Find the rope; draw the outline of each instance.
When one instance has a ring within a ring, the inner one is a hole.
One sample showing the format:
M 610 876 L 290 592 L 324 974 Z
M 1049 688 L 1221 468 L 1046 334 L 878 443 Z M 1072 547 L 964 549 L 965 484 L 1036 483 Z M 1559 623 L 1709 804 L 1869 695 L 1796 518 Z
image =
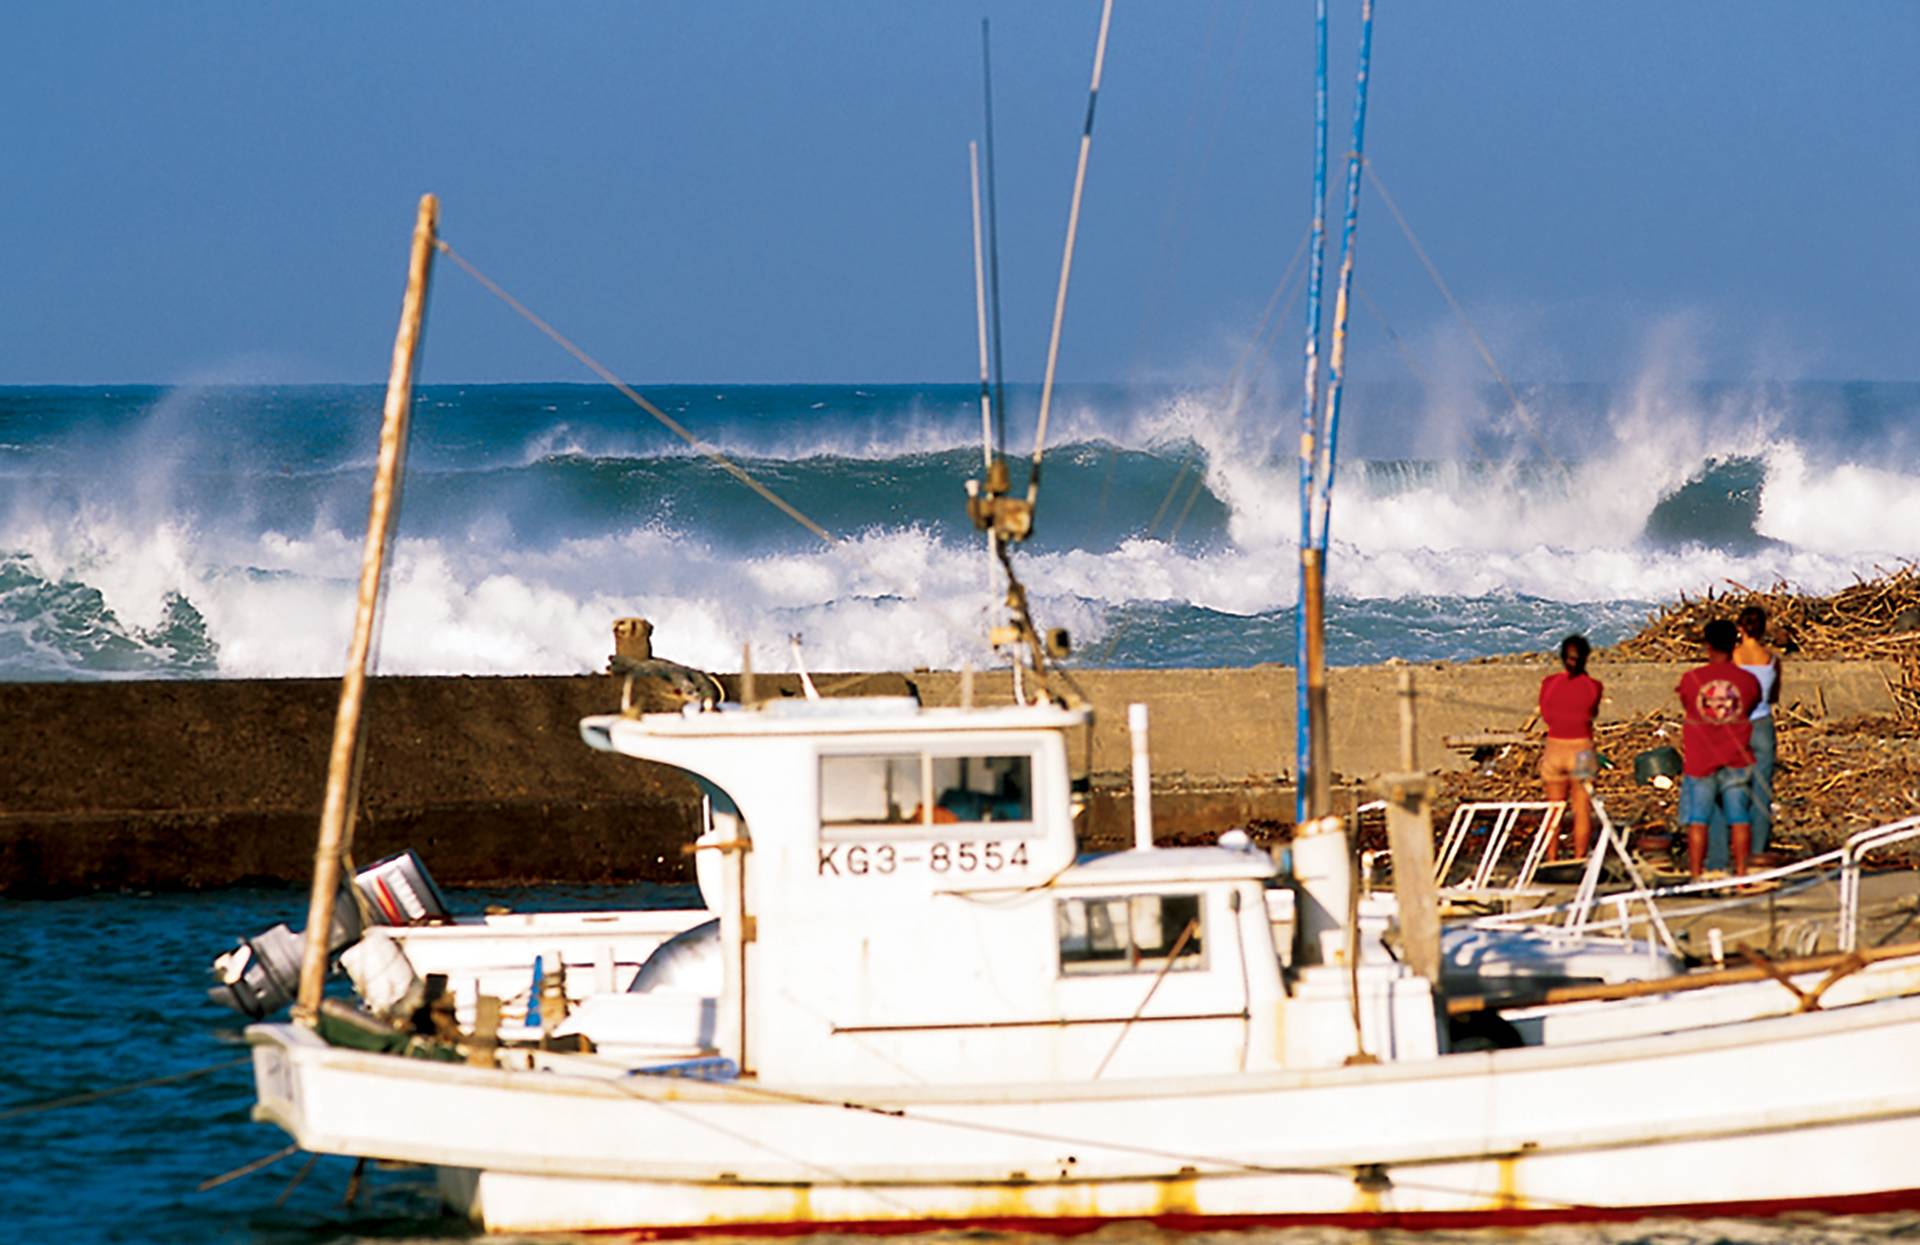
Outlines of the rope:
M 1354 1167 L 1343 1164 L 1289 1166 L 1251 1162 L 1241 1159 L 1171 1150 L 1122 1142 L 1109 1137 L 1077 1136 L 941 1116 L 854 1100 L 839 1100 L 780 1090 L 742 1081 L 726 1082 L 728 1088 L 749 1095 L 789 1104 L 843 1110 L 969 1132 L 1064 1145 L 1081 1151 L 1099 1150 L 1178 1163 L 1193 1168 L 1211 1167 L 1222 1173 L 1318 1176 L 1350 1182 L 1354 1179 Z M 1432 1192 L 1468 1194 L 1470 1189 L 1394 1179 L 1395 1186 Z M 1569 1209 L 1590 1209 L 1589 1204 L 1545 1198 L 1529 1198 L 1530 1205 Z M 816 1165 L 782 1154 L 770 1147 L 742 1138 L 750 1144 L 810 1168 Z M 726 1130 L 701 1119 L 701 1123 L 725 1134 Z M 651 1103 L 666 1109 L 668 1104 L 649 1097 Z M 632 1093 L 631 1088 L 615 1080 L 614 1084 Z M 1416 1161 L 1402 1166 L 1416 1167 L 1425 1165 Z M 867 1187 L 839 1178 L 853 1187 Z
M 0 1111 L 0 1121 L 93 1102 L 152 1087 L 194 1079 L 211 1073 L 251 1063 L 251 1055 L 185 1071 L 123 1084 L 104 1089 L 23 1104 Z
M 1565 474 L 1571 474 L 1565 463 L 1547 446 L 1535 421 L 1515 389 L 1494 359 L 1488 346 L 1446 283 L 1378 174 L 1371 160 L 1363 160 L 1364 168 L 1376 191 L 1436 287 L 1462 324 L 1484 362 L 1503 390 L 1514 412 L 1541 453 Z
M 208 1179 L 196 1186 L 195 1192 L 206 1192 L 264 1169 L 290 1156 L 298 1150 L 298 1144 L 290 1144 L 280 1150 L 252 1161 L 228 1172 Z M 308 1170 L 303 1167 L 296 1180 Z
M 1356 282 L 1354 292 L 1361 303 L 1377 321 L 1389 340 L 1395 347 L 1404 365 L 1417 382 L 1424 386 L 1429 384 L 1428 379 L 1416 362 L 1406 344 L 1386 318 L 1383 312 L 1371 297 L 1365 287 Z M 1476 456 L 1480 456 L 1476 445 Z
M 689 445 L 815 536 L 830 545 L 837 542 L 828 531 L 755 479 L 716 448 L 705 442 L 639 393 L 482 272 L 441 238 L 436 244 L 440 251 L 475 280 L 617 391 Z
M 1302 290 L 1294 284 L 1297 269 L 1306 252 L 1310 233 L 1301 239 L 1263 309 L 1254 330 L 1220 390 L 1227 404 L 1222 418 L 1229 424 L 1238 416 L 1254 386 L 1258 384 L 1269 362 L 1261 350 L 1277 332 Z M 1169 511 L 1190 472 L 1195 476 L 1186 500 L 1168 532 L 1167 541 L 1171 544 L 1207 486 L 1204 472 L 1197 471 L 1198 452 L 1185 455 L 1167 491 L 1141 535 L 1150 540 Z M 1094 669 L 1106 667 L 1132 624 L 1125 619 L 1114 626 L 1085 663 Z M 1101 492 L 1100 514 L 1105 512 L 1116 455 L 1109 455 Z

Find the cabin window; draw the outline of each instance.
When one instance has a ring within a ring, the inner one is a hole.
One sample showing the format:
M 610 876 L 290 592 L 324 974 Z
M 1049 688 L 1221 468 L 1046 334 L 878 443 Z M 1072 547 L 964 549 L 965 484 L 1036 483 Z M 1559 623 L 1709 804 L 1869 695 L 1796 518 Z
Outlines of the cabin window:
M 1061 975 L 1080 975 L 1135 972 L 1158 972 L 1170 965 L 1172 970 L 1204 968 L 1201 896 L 1148 894 L 1059 900 L 1056 905 Z
M 994 835 L 1008 835 L 1016 825 L 1024 832 L 1033 822 L 1032 759 L 1026 755 L 944 755 L 913 751 L 909 753 L 824 755 L 820 762 L 820 819 L 824 828 L 841 832 L 828 837 L 867 837 L 862 831 L 874 827 L 931 829 L 952 826 L 993 826 Z

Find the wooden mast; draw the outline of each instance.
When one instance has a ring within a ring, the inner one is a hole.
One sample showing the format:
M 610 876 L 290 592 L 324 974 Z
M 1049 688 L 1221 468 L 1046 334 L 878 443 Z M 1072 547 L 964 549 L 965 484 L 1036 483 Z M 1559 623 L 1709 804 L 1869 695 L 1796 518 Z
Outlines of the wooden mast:
M 318 843 L 316 849 L 303 956 L 294 1018 L 309 1025 L 315 1024 L 326 976 L 334 903 L 341 881 L 342 856 L 350 845 L 350 793 L 357 788 L 355 762 L 367 676 L 385 559 L 393 521 L 398 480 L 407 442 L 412 382 L 437 235 L 437 198 L 431 194 L 421 197 L 412 243 L 406 290 L 392 358 L 359 585 L 354 629 L 335 721 Z

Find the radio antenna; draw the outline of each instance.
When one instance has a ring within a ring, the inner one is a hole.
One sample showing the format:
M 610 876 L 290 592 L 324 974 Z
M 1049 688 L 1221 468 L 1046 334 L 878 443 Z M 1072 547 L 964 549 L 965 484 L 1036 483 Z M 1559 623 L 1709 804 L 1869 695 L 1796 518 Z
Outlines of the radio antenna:
M 993 131 L 992 80 L 990 53 L 990 27 L 988 19 L 982 18 L 982 41 L 985 175 L 987 215 L 988 287 L 991 317 L 993 389 L 992 406 L 995 417 L 995 456 L 1005 454 L 1005 415 L 1004 358 L 1002 349 L 1000 280 L 998 254 L 997 203 Z

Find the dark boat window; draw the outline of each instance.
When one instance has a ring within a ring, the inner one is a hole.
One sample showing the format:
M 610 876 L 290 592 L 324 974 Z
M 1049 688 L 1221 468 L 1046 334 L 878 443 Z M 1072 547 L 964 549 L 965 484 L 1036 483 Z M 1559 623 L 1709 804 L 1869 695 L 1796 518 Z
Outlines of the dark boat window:
M 1204 968 L 1201 896 L 1148 894 L 1058 900 L 1056 906 L 1061 973 L 1068 975 L 1161 971 L 1171 961 L 1171 970 Z

